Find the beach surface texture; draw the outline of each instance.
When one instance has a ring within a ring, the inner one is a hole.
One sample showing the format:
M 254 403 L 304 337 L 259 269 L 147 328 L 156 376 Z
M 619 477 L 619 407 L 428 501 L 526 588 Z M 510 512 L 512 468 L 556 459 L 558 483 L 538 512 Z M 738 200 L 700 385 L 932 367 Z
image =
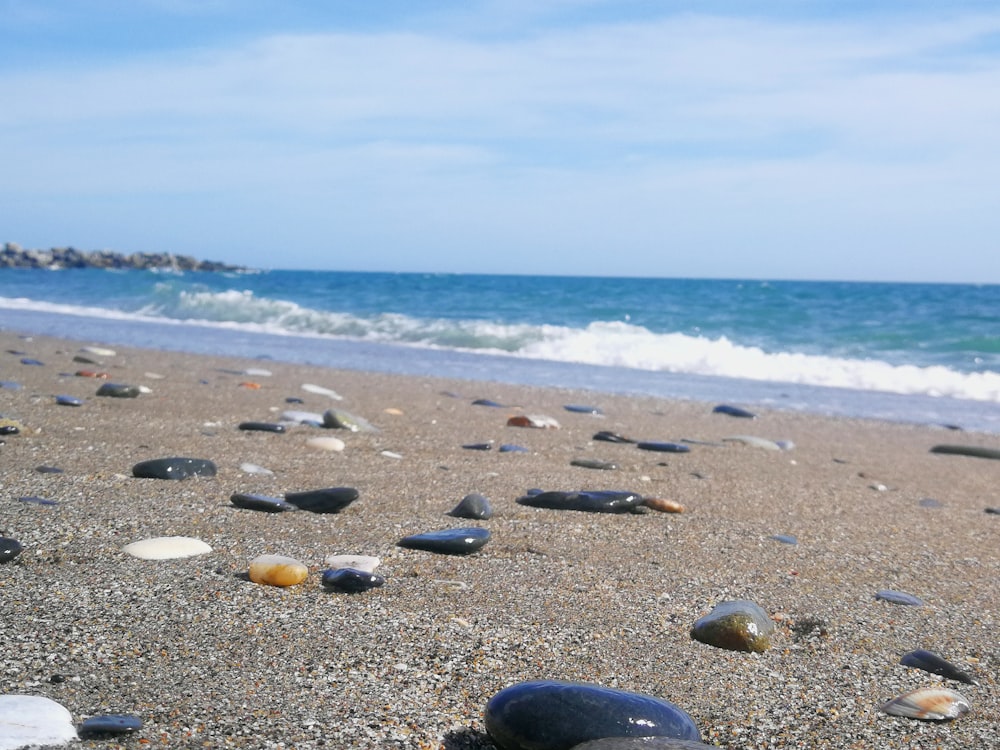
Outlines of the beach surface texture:
M 361 372 L 125 348 L 84 352 L 80 343 L 3 332 L 0 357 L 0 536 L 15 541 L 0 565 L 2 694 L 46 697 L 66 708 L 77 724 L 101 714 L 128 714 L 143 723 L 133 734 L 68 746 L 175 748 L 493 748 L 483 715 L 490 697 L 515 684 L 539 680 L 583 682 L 668 700 L 691 716 L 704 743 L 727 748 L 933 748 L 986 750 L 1000 746 L 997 666 L 1000 661 L 1000 514 L 1000 460 L 931 450 L 942 443 L 1000 449 L 998 435 L 756 409 L 757 419 L 736 418 L 708 403 Z M 757 651 L 722 649 L 692 637 L 694 622 L 729 601 L 756 603 L 775 627 Z M 941 722 L 888 715 L 880 707 L 903 693 L 926 686 L 957 689 L 970 705 L 969 713 Z M 670 503 L 651 502 L 634 512 L 586 512 L 518 503 L 535 489 L 547 492 L 623 491 Z M 474 526 L 490 531 L 488 541 L 465 555 L 398 546 L 405 536 Z M 382 563 L 347 591 L 322 584 L 331 555 L 378 557 Z M 214 469 L 177 480 L 133 476 L 139 462 L 179 457 L 212 463 Z M 341 487 L 335 513 L 282 508 L 259 498 Z M 965 685 L 899 662 L 917 648 L 938 654 L 979 683 Z M 473 520 L 448 514 L 472 492 L 487 498 L 493 517 Z M 645 443 L 687 445 L 687 452 L 639 449 L 635 443 L 593 439 L 601 431 Z M 365 429 L 326 427 L 307 417 L 333 410 Z M 161 559 L 173 536 L 188 556 Z M 105 397 L 96 392 L 107 383 L 138 387 Z M 122 548 L 147 539 L 143 559 Z M 251 578 L 250 561 L 268 570 Z

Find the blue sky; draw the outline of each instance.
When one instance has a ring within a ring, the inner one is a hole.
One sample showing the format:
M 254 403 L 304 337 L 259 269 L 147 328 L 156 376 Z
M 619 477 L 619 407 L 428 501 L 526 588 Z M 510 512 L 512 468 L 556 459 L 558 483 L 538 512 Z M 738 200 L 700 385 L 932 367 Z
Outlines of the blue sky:
M 0 239 L 25 246 L 181 253 L 269 268 L 653 276 L 1000 282 L 1000 9 L 995 2 L 905 0 L 637 2 L 620 0 L 466 0 L 458 2 L 239 0 L 0 0 Z

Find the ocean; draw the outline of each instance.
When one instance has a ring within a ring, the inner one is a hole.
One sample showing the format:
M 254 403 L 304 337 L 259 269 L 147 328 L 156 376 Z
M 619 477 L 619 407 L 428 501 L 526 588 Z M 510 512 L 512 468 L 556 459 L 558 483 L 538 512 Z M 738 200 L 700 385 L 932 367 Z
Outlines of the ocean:
M 53 335 L 82 341 L 305 363 L 338 368 L 570 388 L 792 410 L 822 414 L 952 426 L 1000 434 L 1000 285 L 973 285 L 383 273 L 277 270 L 242 273 L 0 269 L 0 328 L 23 334 Z M 17 379 L 8 368 L 0 379 Z

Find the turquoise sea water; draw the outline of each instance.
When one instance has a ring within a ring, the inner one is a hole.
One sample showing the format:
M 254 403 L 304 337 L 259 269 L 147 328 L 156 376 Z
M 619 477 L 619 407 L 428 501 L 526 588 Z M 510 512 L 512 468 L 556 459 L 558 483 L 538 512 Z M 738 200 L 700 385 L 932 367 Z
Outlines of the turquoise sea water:
M 742 403 L 906 421 L 948 423 L 1000 433 L 1000 286 L 677 279 L 650 279 L 278 271 L 232 274 L 84 270 L 14 270 L 0 270 L 0 327 L 24 333 L 45 333 L 94 341 L 287 360 L 347 368 L 586 388 L 591 390 Z

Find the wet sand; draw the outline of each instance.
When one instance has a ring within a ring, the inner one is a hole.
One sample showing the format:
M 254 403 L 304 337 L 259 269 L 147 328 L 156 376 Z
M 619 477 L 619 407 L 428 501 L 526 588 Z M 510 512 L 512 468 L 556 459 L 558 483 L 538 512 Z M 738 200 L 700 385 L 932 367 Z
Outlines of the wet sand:
M 379 374 L 121 348 L 92 365 L 73 362 L 81 344 L 1 332 L 0 379 L 24 386 L 0 389 L 0 414 L 24 425 L 0 447 L 0 534 L 18 539 L 26 550 L 1 568 L 3 693 L 43 695 L 63 704 L 77 720 L 105 712 L 135 713 L 146 725 L 125 747 L 368 748 L 492 748 L 481 718 L 488 697 L 515 682 L 544 678 L 585 681 L 666 698 L 691 714 L 707 743 L 730 748 L 991 748 L 1000 743 L 996 671 L 1000 656 L 1000 517 L 983 511 L 1000 503 L 1000 461 L 928 452 L 940 442 L 1000 447 L 1000 436 L 772 411 L 749 421 L 712 413 L 713 404 Z M 877 707 L 903 691 L 942 683 L 940 678 L 898 664 L 900 655 L 917 647 L 936 651 L 980 680 L 977 687 L 948 682 L 971 701 L 971 713 L 949 724 L 926 723 L 886 716 Z M 689 638 L 693 621 L 726 599 L 753 599 L 778 625 L 770 651 L 757 655 L 719 650 Z M 528 490 L 626 489 L 683 503 L 683 514 L 610 515 L 535 509 L 514 502 Z M 265 513 L 233 508 L 233 492 L 272 494 L 334 486 L 356 487 L 361 498 L 339 514 Z M 329 593 L 319 583 L 324 557 L 337 552 L 380 556 L 386 585 L 361 595 Z M 284 409 L 321 412 L 333 405 L 364 417 L 381 430 L 370 434 L 296 426 L 284 434 L 239 431 L 240 421 L 276 421 Z M 466 525 L 487 526 L 494 536 L 480 552 L 462 558 L 404 549 L 395 545 L 406 534 Z M 129 558 L 120 548 L 138 539 L 167 535 L 197 536 L 213 547 L 210 555 L 158 562 Z M 136 461 L 170 456 L 206 457 L 218 465 L 217 477 L 181 481 L 135 479 L 130 472 Z M 296 557 L 311 569 L 307 582 L 284 590 L 247 581 L 247 561 L 265 552 Z M 657 453 L 591 439 L 601 429 L 643 440 L 699 440 L 686 455 Z M 489 521 L 467 522 L 445 514 L 471 491 L 489 496 L 496 515 Z M 106 371 L 114 382 L 148 386 L 135 400 L 94 396 L 102 381 L 71 374 L 82 369 Z M 794 450 L 775 452 L 721 440 L 741 434 L 794 442 Z M 507 427 L 508 417 L 542 413 L 559 421 L 561 430 Z M 874 600 L 879 589 L 903 590 L 926 601 L 914 608 Z M 344 452 L 316 451 L 305 442 L 316 435 L 341 437 Z M 579 457 L 614 461 L 614 472 L 570 466 Z M 330 387 L 345 398 L 338 402 L 302 390 L 304 382 Z M 565 411 L 567 403 L 598 406 L 602 417 Z M 249 474 L 239 468 L 247 461 L 271 469 L 274 476 Z M 85 399 L 81 407 L 56 406 L 57 393 Z M 529 453 L 499 453 L 501 442 L 525 446 Z M 57 507 L 23 503 L 30 496 L 59 501 Z M 771 540 L 774 533 L 797 536 L 796 546 Z M 461 446 L 489 441 L 495 449 L 475 452 Z M 498 401 L 504 408 L 474 406 L 479 397 Z M 271 376 L 242 374 L 263 367 Z

